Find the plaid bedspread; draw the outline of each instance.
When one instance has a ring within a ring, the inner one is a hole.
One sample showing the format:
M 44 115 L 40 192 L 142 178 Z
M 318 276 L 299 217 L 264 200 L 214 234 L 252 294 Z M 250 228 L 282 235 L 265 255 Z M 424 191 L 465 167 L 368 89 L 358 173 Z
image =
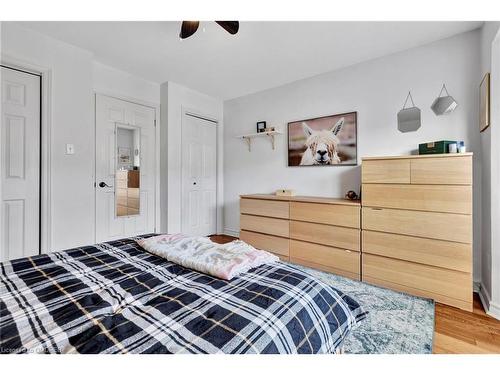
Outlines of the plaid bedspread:
M 230 281 L 221 280 L 186 268 L 144 251 L 131 238 L 1 263 L 0 264 L 0 353 L 289 353 L 335 353 L 354 325 L 366 315 L 360 306 L 352 299 L 288 264 L 283 263 L 261 266 Z

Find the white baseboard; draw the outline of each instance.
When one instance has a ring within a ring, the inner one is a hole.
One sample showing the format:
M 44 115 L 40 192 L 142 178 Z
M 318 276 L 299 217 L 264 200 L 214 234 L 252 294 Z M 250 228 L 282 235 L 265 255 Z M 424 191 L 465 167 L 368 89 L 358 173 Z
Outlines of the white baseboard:
M 485 311 L 488 312 L 490 303 L 490 298 L 488 293 L 486 289 L 481 285 L 479 285 L 479 289 L 478 293 L 482 304 Z
M 479 296 L 484 309 L 487 314 L 495 318 L 496 319 L 500 320 L 500 305 L 492 301 L 487 290 L 481 285 L 479 285 Z
M 481 288 L 481 282 L 479 281 L 474 281 L 473 284 L 473 292 L 478 293 L 479 295 Z
M 500 320 L 500 304 L 495 303 L 491 301 L 490 302 L 489 311 L 486 313 L 491 316 L 498 320 Z
M 235 230 L 227 228 L 224 228 L 223 233 L 229 236 L 235 237 L 239 237 L 239 230 Z

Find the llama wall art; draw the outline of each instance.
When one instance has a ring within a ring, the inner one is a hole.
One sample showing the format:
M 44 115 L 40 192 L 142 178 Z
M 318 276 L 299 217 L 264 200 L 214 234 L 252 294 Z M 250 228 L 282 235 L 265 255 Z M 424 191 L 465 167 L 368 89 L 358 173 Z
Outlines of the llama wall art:
M 288 123 L 288 166 L 321 166 L 344 165 L 357 165 L 357 112 L 341 114 L 321 117 L 293 122 Z

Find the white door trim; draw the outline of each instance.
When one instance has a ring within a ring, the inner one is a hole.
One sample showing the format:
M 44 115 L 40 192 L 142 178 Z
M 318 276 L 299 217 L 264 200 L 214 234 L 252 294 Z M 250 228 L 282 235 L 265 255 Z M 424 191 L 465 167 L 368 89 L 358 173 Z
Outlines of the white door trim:
M 9 54 L 1 53 L 0 58 L 1 64 L 14 68 L 36 74 L 41 76 L 41 139 L 41 191 L 40 198 L 41 212 L 40 219 L 41 223 L 40 232 L 41 241 L 40 253 L 47 253 L 51 251 L 52 247 L 52 232 L 51 211 L 52 207 L 51 196 L 51 150 L 52 140 L 51 136 L 52 126 L 52 69 L 38 64 L 27 61 L 19 57 Z
M 220 120 L 213 116 L 201 112 L 195 109 L 183 106 L 181 106 L 181 127 L 184 127 L 184 117 L 187 115 L 195 117 L 214 123 L 216 127 L 216 170 L 216 228 L 217 234 L 223 233 L 223 209 L 221 204 L 223 201 L 223 153 L 221 145 L 223 144 L 223 129 Z M 181 172 L 182 170 L 182 146 L 179 151 L 181 163 Z M 183 201 L 183 189 L 181 188 L 180 202 Z M 180 223 L 182 223 L 182 202 L 181 204 L 180 219 Z M 182 130 L 181 133 L 181 145 L 183 141 L 182 138 Z M 182 171 L 181 173 L 181 182 L 182 180 Z
M 94 148 L 93 152 L 94 164 L 94 182 L 97 183 L 96 178 L 96 151 L 95 149 L 96 145 L 95 138 L 97 122 L 96 121 L 96 96 L 99 95 L 107 96 L 113 98 L 148 107 L 155 110 L 155 189 L 154 193 L 155 205 L 155 214 L 154 212 L 155 220 L 155 232 L 158 232 L 161 224 L 160 195 L 160 135 L 161 119 L 160 104 L 147 101 L 123 95 L 106 90 L 101 90 L 93 89 L 93 96 L 94 120 L 94 142 L 93 144 Z M 97 220 L 95 207 L 96 197 L 95 199 L 96 190 L 94 186 L 94 243 L 96 239 L 96 224 Z

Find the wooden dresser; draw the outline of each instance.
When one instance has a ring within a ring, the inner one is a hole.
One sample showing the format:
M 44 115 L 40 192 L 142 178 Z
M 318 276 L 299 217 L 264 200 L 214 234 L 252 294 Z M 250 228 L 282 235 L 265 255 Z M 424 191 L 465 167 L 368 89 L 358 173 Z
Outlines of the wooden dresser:
M 240 196 L 240 239 L 256 247 L 275 253 L 283 260 L 334 273 L 360 280 L 360 202 L 341 199 L 314 197 L 287 197 L 271 195 L 257 194 Z
M 362 158 L 362 281 L 420 296 L 432 298 L 439 302 L 472 311 L 472 153 L 438 155 Z

